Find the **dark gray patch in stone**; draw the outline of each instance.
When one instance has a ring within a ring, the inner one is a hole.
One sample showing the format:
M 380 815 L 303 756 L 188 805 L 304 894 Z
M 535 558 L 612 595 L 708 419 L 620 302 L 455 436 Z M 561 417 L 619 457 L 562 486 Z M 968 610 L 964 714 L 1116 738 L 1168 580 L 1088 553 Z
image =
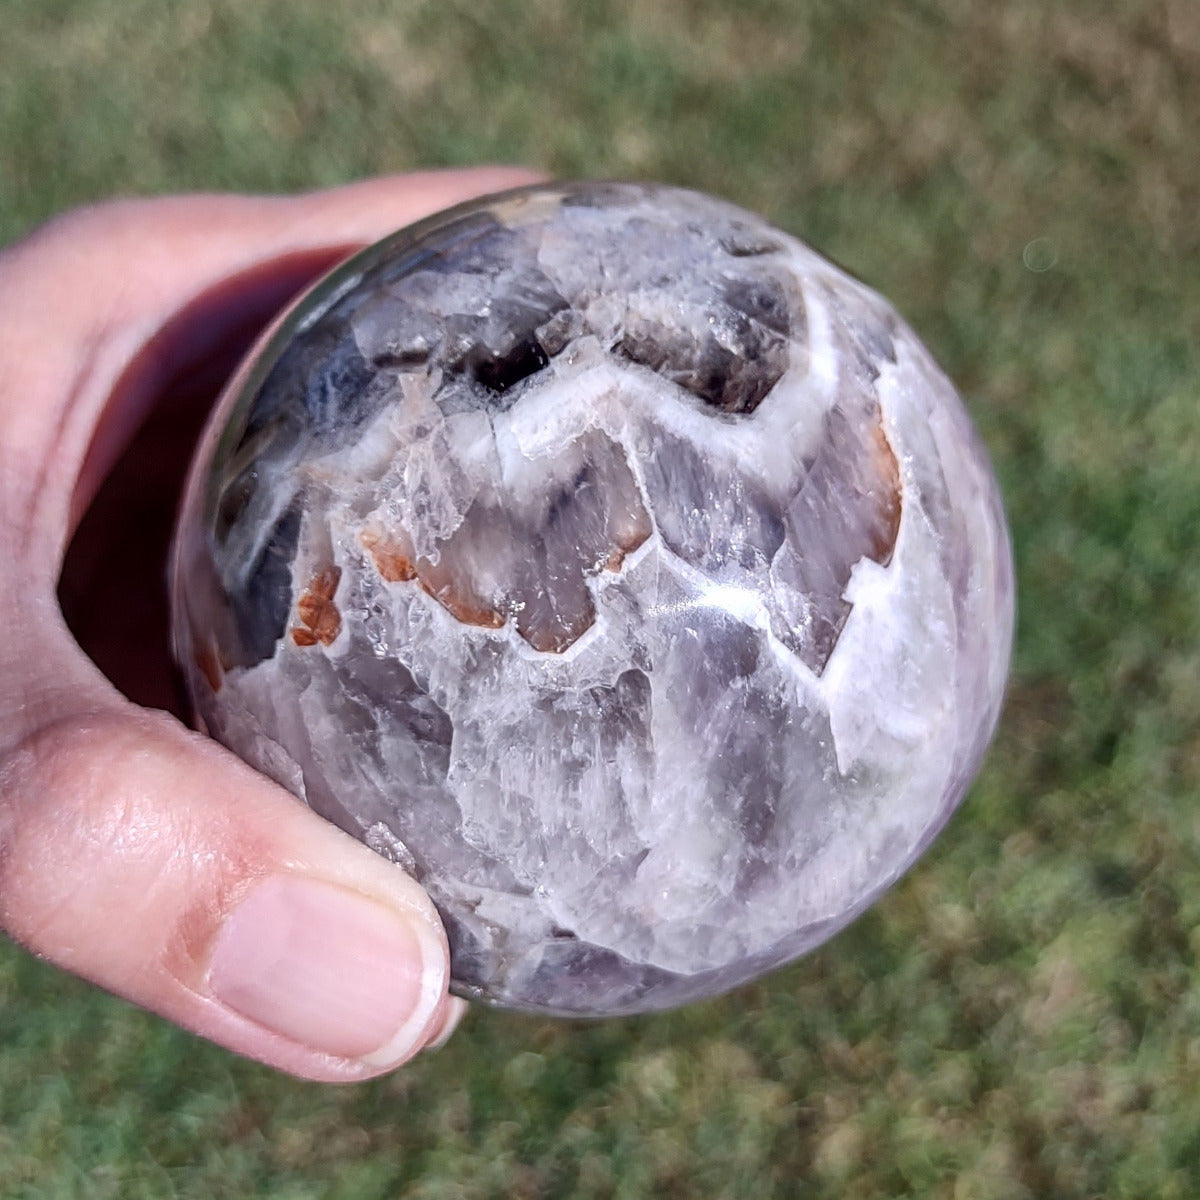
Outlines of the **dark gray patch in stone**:
M 785 534 L 783 516 L 774 501 L 744 476 L 732 476 L 718 466 L 694 444 L 659 427 L 648 432 L 643 467 L 649 502 L 665 545 L 686 562 L 719 580 L 738 581 L 742 575 L 756 572 L 769 563 L 783 543 Z M 728 498 L 731 502 L 713 506 L 713 496 Z
M 788 338 L 793 335 L 791 309 L 781 287 L 769 277 L 729 276 L 717 281 L 702 320 L 695 319 L 672 326 L 646 315 L 646 306 L 630 310 L 621 335 L 611 348 L 616 354 L 660 374 L 695 395 L 708 406 L 729 414 L 752 414 L 786 371 L 789 361 Z
M 818 675 L 824 671 L 852 608 L 843 595 L 856 564 L 865 557 L 884 565 L 890 562 L 899 528 L 901 505 L 898 463 L 882 429 L 880 410 L 872 393 L 848 397 L 826 417 L 823 442 L 785 516 L 787 536 L 771 568 L 777 590 L 803 598 L 804 614 L 776 627 L 778 636 Z
M 296 553 L 301 517 L 300 506 L 293 504 L 280 517 L 272 533 L 263 546 L 252 568 L 240 586 L 227 598 L 233 615 L 238 645 L 234 660 L 237 665 L 251 665 L 271 656 L 286 627 L 292 603 L 292 563 Z
M 835 319 L 834 337 L 839 346 L 843 369 L 853 371 L 865 384 L 872 385 L 880 376 L 880 363 L 896 363 L 895 337 L 896 323 L 895 314 L 876 303 L 865 293 L 848 294 L 844 289 L 835 289 L 826 285 L 822 290 Z
M 779 241 L 749 227 L 731 222 L 724 233 L 719 236 L 718 240 L 722 249 L 733 258 L 755 258 L 780 253 L 784 247 Z
M 541 336 L 569 306 L 541 273 L 527 272 L 515 278 L 505 278 L 478 310 L 452 314 L 445 320 L 442 340 L 430 359 L 431 366 L 440 367 L 451 384 L 462 377 L 477 385 L 476 406 L 494 410 L 510 408 L 513 397 L 504 398 L 506 393 L 547 366 L 551 356 Z

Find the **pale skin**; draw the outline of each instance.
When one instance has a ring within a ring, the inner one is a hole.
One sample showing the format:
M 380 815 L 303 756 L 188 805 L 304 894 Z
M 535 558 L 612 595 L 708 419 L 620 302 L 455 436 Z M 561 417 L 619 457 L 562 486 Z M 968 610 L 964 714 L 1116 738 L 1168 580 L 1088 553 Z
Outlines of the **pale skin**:
M 266 322 L 291 294 L 353 250 L 442 207 L 533 180 L 527 172 L 489 168 L 399 176 L 296 197 L 193 196 L 108 203 L 64 214 L 0 253 L 0 554 L 5 636 L 0 641 L 0 929 L 34 953 L 229 1049 L 310 1080 L 351 1081 L 382 1073 L 448 1036 L 463 1010 L 447 993 L 448 955 L 437 912 L 417 884 L 172 715 L 128 701 L 80 648 L 64 621 L 56 590 L 71 535 L 111 467 L 150 411 L 169 400 L 168 383 L 218 355 L 233 329 Z M 362 987 L 347 984 L 358 962 L 336 931 L 321 928 L 324 899 L 364 920 Z M 140 630 L 117 628 L 135 655 Z M 412 995 L 389 1016 L 390 994 Z M 327 937 L 332 979 L 321 976 Z M 318 961 L 314 974 L 301 971 L 306 956 Z M 397 986 L 375 998 L 394 971 Z

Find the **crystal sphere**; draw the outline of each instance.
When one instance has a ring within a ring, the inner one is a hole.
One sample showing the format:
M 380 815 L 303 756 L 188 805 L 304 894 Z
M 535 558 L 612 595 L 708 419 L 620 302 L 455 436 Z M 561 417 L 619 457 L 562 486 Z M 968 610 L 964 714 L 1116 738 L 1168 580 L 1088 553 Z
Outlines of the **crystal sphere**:
M 951 384 L 888 303 L 794 238 L 726 202 L 665 186 L 586 183 L 527 188 L 465 205 L 401 231 L 354 257 L 312 288 L 266 335 L 224 392 L 198 450 L 177 531 L 172 574 L 174 645 L 201 727 L 325 816 L 417 877 L 432 896 L 449 931 L 454 991 L 500 1005 L 561 1014 L 618 1014 L 660 1008 L 720 992 L 811 949 L 862 911 L 917 858 L 965 794 L 998 718 L 1014 623 L 1011 554 L 1000 498 L 983 449 Z

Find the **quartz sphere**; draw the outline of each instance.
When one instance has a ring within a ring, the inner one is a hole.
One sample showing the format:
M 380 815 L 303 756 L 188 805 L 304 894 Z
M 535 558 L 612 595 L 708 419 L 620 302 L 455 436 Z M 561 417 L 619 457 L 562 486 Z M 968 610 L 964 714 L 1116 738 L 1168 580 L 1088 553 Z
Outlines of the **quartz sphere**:
M 1011 553 L 999 495 L 983 449 L 951 384 L 889 304 L 810 249 L 749 213 L 701 194 L 659 186 L 583 182 L 521 189 L 460 207 L 399 232 L 339 266 L 279 319 L 229 385 L 198 448 L 177 531 L 172 577 L 175 650 L 202 728 L 325 816 L 415 876 L 432 895 L 449 933 L 454 991 L 500 1005 L 561 1014 L 617 1014 L 659 1008 L 717 993 L 809 950 L 861 912 L 915 860 L 965 794 L 996 724 L 1014 623 Z

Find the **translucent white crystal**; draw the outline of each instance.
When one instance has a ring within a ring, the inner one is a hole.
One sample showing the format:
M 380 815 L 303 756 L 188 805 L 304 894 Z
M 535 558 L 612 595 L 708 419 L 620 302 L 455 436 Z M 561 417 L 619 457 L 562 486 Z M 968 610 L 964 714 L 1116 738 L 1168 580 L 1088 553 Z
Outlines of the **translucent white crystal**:
M 662 187 L 586 183 L 523 190 L 443 214 L 365 251 L 312 291 L 263 344 L 226 391 L 198 455 L 177 537 L 174 588 L 176 651 L 203 727 L 323 814 L 415 874 L 434 897 L 450 934 L 456 990 L 505 1005 L 564 1013 L 621 1013 L 666 1006 L 720 991 L 810 949 L 860 912 L 915 859 L 963 797 L 996 722 L 1010 653 L 1014 594 L 1005 521 L 987 460 L 951 385 L 887 303 L 794 239 L 720 200 Z

